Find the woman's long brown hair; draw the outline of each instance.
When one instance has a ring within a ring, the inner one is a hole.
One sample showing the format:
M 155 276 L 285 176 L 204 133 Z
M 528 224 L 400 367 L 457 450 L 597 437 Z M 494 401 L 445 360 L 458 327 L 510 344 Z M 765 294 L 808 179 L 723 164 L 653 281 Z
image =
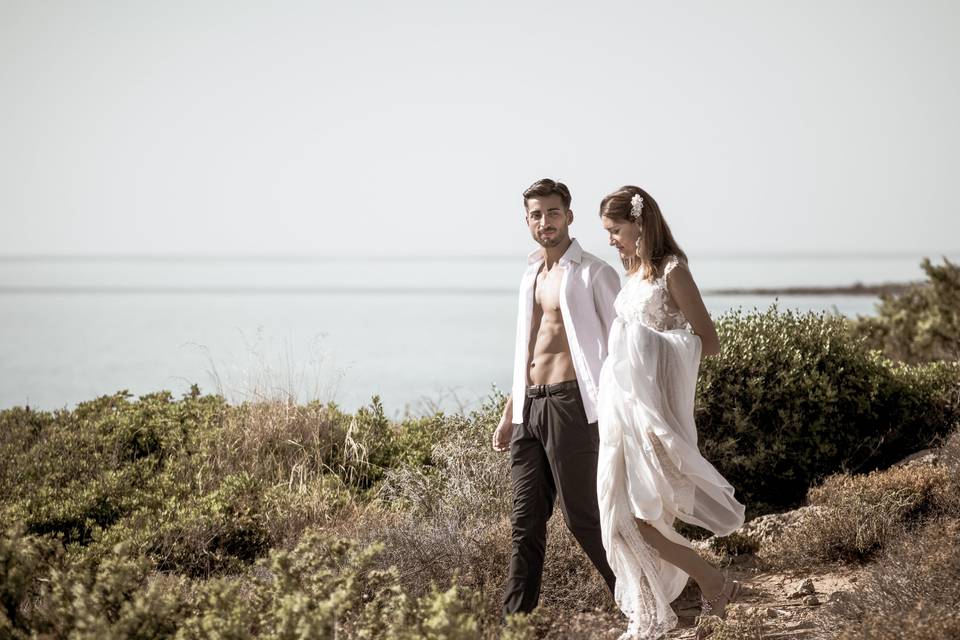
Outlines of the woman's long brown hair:
M 615 221 L 628 223 L 633 222 L 630 216 L 632 207 L 631 200 L 636 195 L 643 197 L 643 204 L 640 231 L 640 244 L 638 252 L 630 257 L 622 260 L 624 267 L 630 275 L 640 270 L 644 279 L 649 280 L 660 276 L 665 258 L 673 255 L 683 262 L 687 262 L 687 257 L 674 238 L 670 229 L 662 215 L 659 206 L 652 196 L 639 187 L 627 185 L 608 195 L 602 201 L 600 207 L 600 217 L 605 216 Z

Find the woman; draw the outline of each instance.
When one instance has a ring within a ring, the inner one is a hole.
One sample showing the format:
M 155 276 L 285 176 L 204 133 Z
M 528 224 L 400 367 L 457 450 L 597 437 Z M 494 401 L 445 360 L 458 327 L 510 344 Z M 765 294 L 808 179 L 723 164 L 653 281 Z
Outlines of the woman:
M 725 605 L 737 597 L 741 585 L 728 579 L 702 558 L 672 526 L 676 518 L 725 536 L 744 524 L 744 507 L 734 497 L 734 489 L 698 451 L 693 407 L 700 356 L 719 354 L 719 338 L 689 271 L 685 255 L 675 241 L 653 197 L 638 187 L 626 186 L 605 197 L 600 206 L 601 221 L 610 238 L 610 244 L 618 249 L 628 277 L 615 302 L 617 316 L 609 337 L 608 354 L 599 377 L 598 408 L 600 439 L 598 490 L 603 540 L 610 566 L 616 575 L 616 600 L 631 622 L 623 638 L 659 638 L 678 622 L 669 604 L 681 593 L 689 576 L 694 578 L 703 593 L 703 613 L 723 616 Z

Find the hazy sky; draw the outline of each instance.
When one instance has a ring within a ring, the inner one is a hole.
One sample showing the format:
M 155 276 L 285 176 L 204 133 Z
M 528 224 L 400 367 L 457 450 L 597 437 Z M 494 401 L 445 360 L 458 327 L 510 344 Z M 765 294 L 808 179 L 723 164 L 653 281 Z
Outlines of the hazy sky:
M 522 3 L 390 2 L 62 2 L 0 0 L 0 254 L 48 253 L 493 254 L 526 253 L 532 246 L 522 222 L 521 191 L 536 178 L 549 175 L 566 181 L 574 195 L 575 235 L 598 253 L 605 244 L 596 211 L 602 195 L 627 182 L 652 192 L 688 252 L 867 251 L 953 251 L 960 247 L 960 80 L 960 2 L 755 1 Z

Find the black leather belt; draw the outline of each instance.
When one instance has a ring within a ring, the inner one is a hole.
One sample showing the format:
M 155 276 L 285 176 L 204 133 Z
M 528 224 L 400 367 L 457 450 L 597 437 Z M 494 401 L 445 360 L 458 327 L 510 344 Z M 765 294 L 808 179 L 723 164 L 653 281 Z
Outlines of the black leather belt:
M 526 388 L 526 397 L 531 398 L 535 398 L 548 397 L 557 393 L 565 391 L 578 389 L 578 384 L 576 380 L 550 384 L 533 385 Z

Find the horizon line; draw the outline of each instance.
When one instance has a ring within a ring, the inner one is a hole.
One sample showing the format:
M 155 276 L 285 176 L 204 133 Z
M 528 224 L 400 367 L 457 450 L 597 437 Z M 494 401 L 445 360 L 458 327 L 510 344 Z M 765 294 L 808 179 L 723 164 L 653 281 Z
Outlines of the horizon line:
M 528 254 L 519 252 L 515 254 L 421 254 L 365 255 L 289 253 L 150 253 L 143 254 L 125 253 L 100 253 L 0 254 L 0 262 L 162 262 L 181 261 L 204 262 L 231 262 L 252 261 L 275 262 L 326 262 L 349 261 L 397 262 L 439 261 L 524 260 Z M 905 251 L 901 250 L 853 251 L 816 251 L 802 250 L 798 251 L 738 252 L 729 251 L 717 252 L 699 252 L 695 257 L 709 259 L 784 259 L 911 258 L 919 259 L 928 258 L 932 260 L 952 256 L 960 256 L 960 249 L 945 251 Z
M 17 295 L 272 295 L 320 295 L 349 296 L 384 295 L 463 296 L 516 296 L 516 290 L 512 288 L 484 287 L 470 288 L 448 287 L 412 287 L 408 286 L 386 287 L 339 287 L 319 286 L 281 287 L 259 286 L 230 286 L 214 285 L 208 286 L 132 285 L 76 285 L 72 286 L 54 285 L 0 285 L 0 296 Z M 883 292 L 904 290 L 911 282 L 888 282 L 877 284 L 866 284 L 857 282 L 851 285 L 799 286 L 748 288 L 719 288 L 703 289 L 702 295 L 712 297 L 742 297 L 746 296 L 769 297 L 783 297 L 836 296 L 859 297 L 877 296 Z

